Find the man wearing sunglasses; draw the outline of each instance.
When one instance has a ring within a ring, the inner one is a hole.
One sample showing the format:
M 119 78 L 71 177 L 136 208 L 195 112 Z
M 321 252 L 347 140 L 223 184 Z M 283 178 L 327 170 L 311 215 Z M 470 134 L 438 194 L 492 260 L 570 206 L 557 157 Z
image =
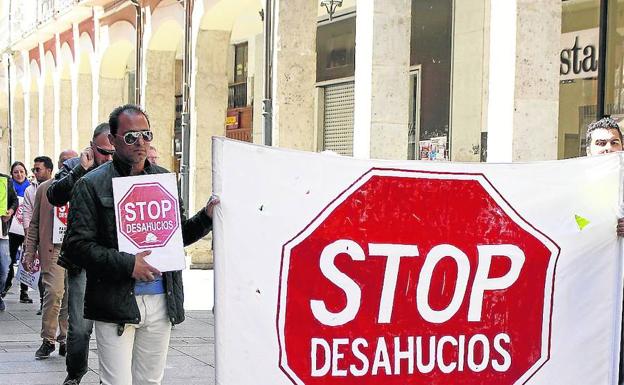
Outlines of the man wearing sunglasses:
M 27 187 L 24 193 L 23 216 L 23 224 L 25 235 L 27 237 L 31 220 L 33 216 L 34 207 L 36 202 L 36 192 L 40 184 L 48 180 L 52 177 L 53 169 L 53 162 L 48 156 L 39 156 L 34 159 L 33 164 L 32 173 L 35 179 L 31 183 L 31 185 Z M 37 315 L 41 315 L 42 311 L 44 294 L 45 290 L 40 277 L 38 285 L 39 289 L 40 305 Z M 33 302 L 28 295 L 27 291 L 20 291 L 20 303 L 33 303 Z
M 58 264 L 67 269 L 67 283 L 65 290 L 68 300 L 69 326 L 67 340 L 66 368 L 67 374 L 64 384 L 79 384 L 82 378 L 88 370 L 89 343 L 93 328 L 93 321 L 84 318 L 84 297 L 86 282 L 86 274 L 84 270 L 69 261 L 64 255 L 65 242 L 61 248 Z M 80 178 L 101 165 L 111 160 L 115 150 L 108 137 L 110 130 L 108 123 L 101 123 L 94 130 L 90 146 L 84 149 L 80 156 L 66 160 L 55 177 L 55 181 L 49 187 L 46 194 L 49 202 L 56 206 L 64 206 L 70 200 L 73 187 Z
M 116 384 L 160 384 L 163 376 L 172 324 L 181 323 L 184 319 L 182 273 L 178 271 L 161 273 L 144 260 L 150 251 L 144 251 L 134 255 L 117 250 L 117 233 L 112 184 L 112 178 L 138 175 L 166 173 L 166 169 L 152 164 L 146 159 L 153 136 L 147 115 L 138 105 L 125 105 L 115 109 L 109 117 L 110 131 L 109 137 L 116 150 L 113 161 L 88 174 L 77 182 L 72 194 L 68 231 L 65 238 L 66 254 L 72 261 L 86 269 L 87 281 L 85 296 L 85 317 L 94 320 L 97 340 L 101 383 L 105 385 Z M 211 200 L 195 215 L 186 221 L 182 205 L 180 207 L 184 245 L 188 245 L 205 236 L 212 229 L 212 212 L 219 200 Z

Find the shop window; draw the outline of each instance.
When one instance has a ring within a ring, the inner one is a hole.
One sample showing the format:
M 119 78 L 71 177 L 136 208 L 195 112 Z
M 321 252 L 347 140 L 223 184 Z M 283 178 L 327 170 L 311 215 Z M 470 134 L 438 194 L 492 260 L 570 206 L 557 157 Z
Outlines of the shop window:
M 585 155 L 585 137 L 587 124 L 595 120 L 597 115 L 598 87 L 599 18 L 599 0 L 569 0 L 562 3 L 560 65 L 559 77 L 560 81 L 559 100 L 558 158 L 571 158 Z
M 420 109 L 419 124 L 413 126 L 419 128 L 417 135 L 419 145 L 418 158 L 423 158 L 425 151 L 428 158 L 443 159 L 448 159 L 448 144 L 450 113 L 450 90 L 452 47 L 452 0 L 413 0 L 411 6 L 411 34 L 410 65 L 420 67 Z
M 355 66 L 355 17 L 346 17 L 334 21 L 330 23 L 319 25 L 317 32 L 317 82 L 325 81 L 354 76 Z
M 231 108 L 239 108 L 247 106 L 247 84 L 248 62 L 248 42 L 234 45 L 234 83 L 229 84 L 228 107 Z
M 608 12 L 607 27 L 607 49 L 605 75 L 604 115 L 610 115 L 622 123 L 624 116 L 624 5 L 621 1 L 613 0 L 609 0 L 607 8 Z

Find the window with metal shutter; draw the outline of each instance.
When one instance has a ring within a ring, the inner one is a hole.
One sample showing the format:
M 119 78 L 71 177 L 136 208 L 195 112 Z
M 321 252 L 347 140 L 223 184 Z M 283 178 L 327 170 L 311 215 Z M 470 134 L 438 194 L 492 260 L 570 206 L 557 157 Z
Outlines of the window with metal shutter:
M 347 82 L 324 87 L 323 150 L 330 150 L 342 155 L 349 156 L 353 156 L 353 138 L 354 96 L 354 82 Z

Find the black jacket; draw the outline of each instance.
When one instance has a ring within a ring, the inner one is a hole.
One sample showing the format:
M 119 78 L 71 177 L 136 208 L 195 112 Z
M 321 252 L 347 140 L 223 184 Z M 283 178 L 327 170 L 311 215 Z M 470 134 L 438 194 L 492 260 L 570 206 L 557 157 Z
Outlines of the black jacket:
M 63 167 L 59 170 L 55 176 L 55 180 L 49 187 L 46 194 L 48 201 L 54 206 L 63 206 L 69 202 L 71 198 L 73 188 L 78 180 L 89 172 L 99 167 L 95 164 L 86 171 L 80 163 L 80 157 L 76 157 L 67 160 L 63 163 Z M 65 257 L 65 244 L 63 242 L 57 263 L 65 269 L 80 272 L 81 268 L 74 264 Z
M 86 170 L 81 166 L 79 157 L 75 157 L 67 160 L 63 163 L 63 167 L 59 170 L 55 176 L 55 180 L 49 187 L 46 194 L 49 202 L 54 206 L 63 206 L 70 201 L 73 187 L 79 179 L 90 171 L 96 168 L 97 166 L 93 166 L 88 170 Z
M 12 209 L 14 213 L 17 210 L 19 203 L 11 178 L 7 175 L 0 173 L 0 178 L 5 178 L 7 181 L 7 210 Z M 6 236 L 10 227 L 11 221 L 6 222 L 2 221 L 2 236 Z
M 112 178 L 130 175 L 130 167 L 115 156 L 113 160 L 88 173 L 77 182 L 72 192 L 68 221 L 68 229 L 64 239 L 65 256 L 73 263 L 86 269 L 87 275 L 84 310 L 85 318 L 101 321 L 122 324 L 131 323 L 136 324 L 140 322 L 140 313 L 134 297 L 135 280 L 131 277 L 134 267 L 135 255 L 118 251 L 118 245 L 112 183 Z M 184 297 L 181 271 L 163 273 L 169 318 L 174 325 L 184 320 L 183 301 Z M 182 206 L 180 205 L 183 239 L 185 245 L 193 243 L 206 235 L 212 229 L 212 222 L 203 208 L 190 219 L 186 220 Z M 166 169 L 151 165 L 146 161 L 144 174 L 167 173 Z

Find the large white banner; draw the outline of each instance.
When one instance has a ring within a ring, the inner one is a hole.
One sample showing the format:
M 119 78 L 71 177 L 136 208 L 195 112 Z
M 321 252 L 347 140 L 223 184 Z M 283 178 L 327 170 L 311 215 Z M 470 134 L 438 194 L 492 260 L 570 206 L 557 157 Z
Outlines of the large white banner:
M 213 190 L 221 199 L 214 218 L 216 301 L 216 377 L 218 385 L 332 385 L 336 384 L 433 385 L 517 385 L 521 384 L 612 385 L 617 384 L 622 294 L 621 247 L 615 232 L 621 200 L 623 154 L 559 161 L 513 164 L 484 164 L 365 160 L 263 147 L 217 138 L 213 140 Z

